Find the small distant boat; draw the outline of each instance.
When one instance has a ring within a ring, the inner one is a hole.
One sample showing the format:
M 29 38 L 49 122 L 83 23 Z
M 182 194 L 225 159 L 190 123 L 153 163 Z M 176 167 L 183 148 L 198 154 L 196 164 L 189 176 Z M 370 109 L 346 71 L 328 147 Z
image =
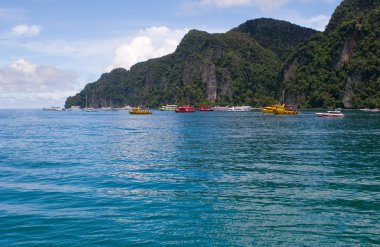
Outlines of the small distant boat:
M 83 108 L 83 111 L 88 112 L 95 112 L 99 111 L 95 108 L 90 107 L 87 107 Z
M 117 109 L 116 108 L 108 107 L 104 107 L 100 108 L 100 110 L 105 111 L 117 111 Z
M 133 107 L 132 110 L 129 111 L 130 114 L 152 114 L 151 110 L 150 112 L 149 109 L 145 109 L 138 107 Z
M 119 107 L 115 109 L 117 110 L 128 110 L 128 111 L 132 109 L 132 107 L 128 105 L 127 105 L 123 107 Z
M 214 111 L 228 111 L 229 110 L 229 106 L 215 106 L 214 109 Z
M 87 94 L 86 92 L 86 96 L 85 101 L 86 99 L 85 104 L 85 108 L 83 108 L 83 111 L 88 112 L 95 112 L 99 111 L 97 109 L 92 107 L 88 107 L 87 102 L 88 104 L 88 99 Z
M 175 111 L 177 113 L 191 113 L 195 112 L 195 108 L 192 106 L 188 105 L 186 106 L 181 106 L 176 108 Z
M 297 107 L 298 106 L 292 105 L 287 105 L 289 106 L 283 105 L 279 107 L 278 106 L 275 110 L 274 108 L 274 114 L 277 115 L 294 115 L 298 114 Z
M 63 111 L 64 109 L 65 108 L 54 106 L 50 106 L 52 107 L 44 108 L 42 109 L 45 111 Z
M 379 113 L 380 112 L 380 108 L 368 109 L 370 108 L 363 108 L 365 109 L 360 109 L 361 111 L 368 112 L 374 112 Z
M 214 111 L 214 108 L 212 107 L 201 106 L 199 109 L 201 111 L 205 112 Z
M 333 111 L 329 111 L 322 113 L 317 113 L 315 114 L 319 117 L 334 117 L 332 118 L 340 117 L 344 117 L 344 115 L 341 111 L 337 110 Z
M 280 105 L 278 104 L 274 104 L 274 105 L 263 107 L 261 110 L 262 113 L 274 113 L 274 111 L 278 108 L 285 108 L 285 105 L 284 104 Z
M 234 112 L 244 112 L 251 111 L 252 109 L 252 107 L 250 106 L 233 106 L 235 107 L 231 107 L 227 110 L 229 111 Z
M 81 109 L 80 106 L 72 106 L 68 109 L 71 110 L 80 110 Z
M 167 105 L 169 104 L 166 105 L 161 107 L 160 110 L 163 111 L 175 111 L 175 109 L 179 106 L 175 105 Z

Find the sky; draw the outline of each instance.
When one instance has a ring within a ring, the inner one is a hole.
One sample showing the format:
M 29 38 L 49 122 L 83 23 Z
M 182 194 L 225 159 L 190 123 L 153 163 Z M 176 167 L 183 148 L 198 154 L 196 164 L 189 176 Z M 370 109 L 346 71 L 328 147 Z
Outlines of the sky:
M 249 20 L 264 17 L 285 20 L 298 25 L 323 31 L 336 7 L 340 4 L 341 0 L 160 0 L 19 0 L 0 0 L 0 108 L 6 109 L 19 108 L 39 108 L 53 106 L 63 106 L 66 98 L 77 93 L 88 83 L 96 81 L 101 75 L 119 67 L 129 69 L 133 64 L 174 52 L 177 46 L 185 34 L 193 28 L 211 33 L 220 33 L 225 32 Z

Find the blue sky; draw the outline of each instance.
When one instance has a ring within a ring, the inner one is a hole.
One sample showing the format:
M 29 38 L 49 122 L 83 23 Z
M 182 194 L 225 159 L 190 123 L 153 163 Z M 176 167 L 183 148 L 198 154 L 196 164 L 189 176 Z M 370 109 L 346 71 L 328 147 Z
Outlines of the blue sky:
M 39 108 L 54 105 L 63 106 L 66 97 L 79 92 L 85 85 L 98 79 L 101 74 L 121 66 L 127 69 L 137 62 L 144 61 L 150 58 L 163 56 L 174 51 L 183 36 L 191 29 L 203 30 L 211 33 L 227 31 L 248 20 L 263 17 L 268 17 L 283 20 L 322 31 L 341 0 L 186 0 L 180 1 L 168 0 L 164 1 L 92 0 L 1 0 L 0 8 L 0 108 Z

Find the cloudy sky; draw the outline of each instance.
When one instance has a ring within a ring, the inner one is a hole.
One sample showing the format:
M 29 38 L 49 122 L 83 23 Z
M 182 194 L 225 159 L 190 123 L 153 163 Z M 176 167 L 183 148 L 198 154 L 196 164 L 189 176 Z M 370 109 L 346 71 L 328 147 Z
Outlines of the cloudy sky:
M 39 108 L 54 105 L 63 106 L 66 97 L 77 93 L 88 83 L 97 80 L 101 74 L 119 66 L 128 69 L 135 63 L 173 52 L 183 36 L 191 29 L 203 30 L 211 33 L 227 31 L 250 19 L 266 17 L 289 21 L 299 25 L 323 31 L 333 12 L 342 0 L 181 0 L 141 0 L 137 1 L 120 0 L 0 0 L 0 108 Z

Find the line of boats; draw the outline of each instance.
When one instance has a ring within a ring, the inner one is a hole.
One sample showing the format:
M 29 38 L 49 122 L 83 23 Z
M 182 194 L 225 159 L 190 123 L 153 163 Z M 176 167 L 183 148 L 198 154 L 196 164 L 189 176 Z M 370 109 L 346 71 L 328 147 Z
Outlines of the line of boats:
M 215 107 L 207 106 L 200 106 L 197 110 L 206 112 L 211 111 L 224 111 L 239 112 L 243 112 L 250 111 L 257 108 L 253 108 L 250 106 L 213 106 Z M 197 109 L 192 106 L 190 105 L 179 106 L 175 105 L 165 105 L 160 108 L 161 111 L 174 111 L 178 113 L 195 112 Z
M 246 112 L 258 109 L 261 109 L 261 112 L 266 114 L 285 115 L 295 115 L 299 113 L 296 106 L 293 105 L 277 104 L 272 105 L 261 108 L 253 108 L 250 106 L 216 106 L 212 107 L 208 106 L 202 106 L 197 109 L 190 105 L 185 105 L 181 106 L 168 104 L 160 108 L 161 111 L 173 111 L 177 113 L 192 113 L 198 110 L 204 112 L 217 111 L 240 112 Z M 127 110 L 131 114 L 145 115 L 146 114 L 152 114 L 149 108 L 135 107 L 127 106 L 119 108 L 104 107 L 97 109 L 99 108 L 86 107 L 82 109 L 78 106 L 73 106 L 67 109 L 61 107 L 54 106 L 47 108 L 43 108 L 44 111 L 63 111 L 80 110 L 88 112 L 97 112 L 98 110 L 105 111 L 110 111 Z M 334 110 L 329 110 L 325 112 L 318 112 L 314 114 L 319 117 L 339 118 L 344 117 L 344 114 L 342 113 L 340 108 Z M 365 108 L 360 110 L 364 112 L 373 112 L 380 113 L 380 109 L 378 108 L 373 109 Z

